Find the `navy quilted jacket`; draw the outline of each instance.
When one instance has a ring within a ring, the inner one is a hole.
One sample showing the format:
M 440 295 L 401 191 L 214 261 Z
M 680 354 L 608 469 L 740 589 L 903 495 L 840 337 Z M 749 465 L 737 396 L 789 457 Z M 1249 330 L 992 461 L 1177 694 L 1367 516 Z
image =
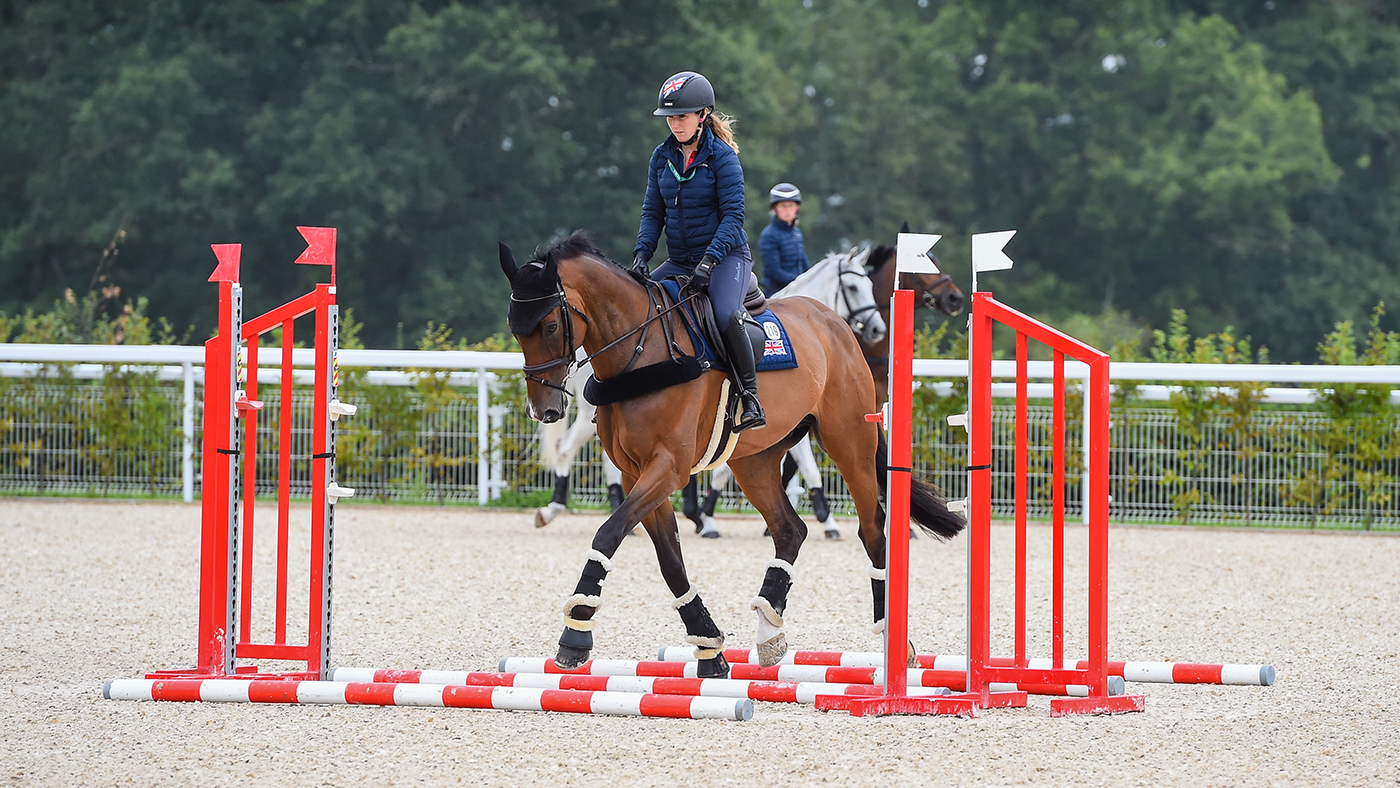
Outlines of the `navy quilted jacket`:
M 805 251 L 802 233 L 795 225 L 782 222 L 775 216 L 770 223 L 761 233 L 759 245 L 765 290 L 770 293 L 775 292 L 785 286 L 811 267 Z
M 648 182 L 634 254 L 650 258 L 655 252 L 664 226 L 670 259 L 678 264 L 696 265 L 706 254 L 722 261 L 732 251 L 748 243 L 744 228 L 744 177 L 738 157 L 732 148 L 707 129 L 703 135 L 690 169 L 684 169 L 679 143 L 671 136 L 654 150 L 649 166 Z

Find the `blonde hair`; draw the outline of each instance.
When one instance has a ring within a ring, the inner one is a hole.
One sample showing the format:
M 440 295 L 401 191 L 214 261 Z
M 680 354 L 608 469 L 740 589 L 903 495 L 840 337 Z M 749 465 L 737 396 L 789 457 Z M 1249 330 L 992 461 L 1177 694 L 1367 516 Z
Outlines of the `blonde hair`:
M 712 110 L 706 119 L 705 125 L 738 154 L 739 146 L 735 139 L 733 127 L 738 121 L 731 116 Z

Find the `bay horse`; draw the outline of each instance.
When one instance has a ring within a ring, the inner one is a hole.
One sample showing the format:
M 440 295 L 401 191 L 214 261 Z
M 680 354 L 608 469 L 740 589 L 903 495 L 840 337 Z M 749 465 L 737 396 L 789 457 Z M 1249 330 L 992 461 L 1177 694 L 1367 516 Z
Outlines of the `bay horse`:
M 695 347 L 662 286 L 613 263 L 580 231 L 538 250 L 528 263 L 518 267 L 509 248 L 500 244 L 500 266 L 512 285 L 508 324 L 524 352 L 528 413 L 544 423 L 559 420 L 567 409 L 565 384 L 576 362 L 575 349 L 583 346 L 599 380 L 617 384 L 640 376 L 652 382 L 665 375 L 676 384 L 598 407 L 598 435 L 624 477 L 625 501 L 597 529 L 574 593 L 564 603 L 565 624 L 554 661 L 561 669 L 576 669 L 590 658 L 595 617 L 613 557 L 632 524 L 640 522 L 651 537 L 663 577 L 697 657 L 700 677 L 725 677 L 730 669 L 722 654 L 724 636 L 688 579 L 670 497 L 708 457 L 728 375 L 694 359 Z M 874 388 L 851 328 L 835 313 L 809 298 L 776 299 L 770 307 L 785 325 L 799 367 L 759 373 L 759 388 L 768 419 L 766 428 L 741 432 L 728 462 L 744 493 L 765 518 L 775 549 L 751 606 L 757 616 L 757 645 L 761 664 L 776 665 L 788 650 L 782 622 L 796 559 L 808 529 L 784 495 L 780 475 L 781 457 L 810 431 L 820 441 L 846 481 L 859 516 L 859 534 L 871 565 L 874 619 L 878 631 L 883 630 L 886 542 L 881 497 L 888 468 L 887 447 L 879 426 L 864 419 L 875 406 Z M 965 525 L 928 484 L 914 478 L 911 485 L 911 518 L 930 534 L 945 540 L 955 537 Z
M 817 300 L 840 315 L 863 343 L 878 343 L 886 338 L 888 315 L 881 317 L 866 264 L 869 249 L 853 248 L 844 253 L 832 252 L 770 297 L 774 299 L 798 296 L 804 296 Z M 789 452 L 784 469 L 784 477 L 789 477 L 797 470 L 802 474 L 814 511 L 827 539 L 841 539 L 840 527 L 831 519 L 820 472 L 809 438 L 798 441 Z M 683 495 L 686 515 L 696 522 L 696 532 L 706 538 L 719 538 L 720 533 L 713 515 L 720 492 L 728 485 L 731 475 L 726 465 L 711 471 L 707 492 L 702 503 L 694 500 L 695 491 L 688 486 Z
M 901 277 L 901 288 L 915 291 L 916 297 L 915 308 L 928 307 L 951 317 L 960 313 L 964 305 L 964 295 L 947 273 L 923 274 L 904 273 Z M 877 246 L 871 249 L 867 262 L 876 302 L 879 306 L 882 320 L 887 324 L 890 318 L 889 307 L 895 283 L 895 246 Z M 875 384 L 878 404 L 883 405 L 888 399 L 888 374 L 889 340 L 887 336 L 873 343 L 862 339 L 860 343 Z

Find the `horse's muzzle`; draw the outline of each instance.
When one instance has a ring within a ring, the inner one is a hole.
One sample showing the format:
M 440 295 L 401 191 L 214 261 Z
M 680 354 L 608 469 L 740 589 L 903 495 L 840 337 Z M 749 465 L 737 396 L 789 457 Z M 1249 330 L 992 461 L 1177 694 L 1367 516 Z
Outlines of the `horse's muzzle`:
M 964 296 L 960 293 L 950 292 L 944 294 L 940 299 L 938 306 L 940 310 L 951 316 L 959 314 L 964 309 Z
M 888 328 L 879 314 L 872 314 L 869 320 L 866 321 L 861 330 L 861 340 L 868 344 L 874 344 L 883 340 L 887 333 Z

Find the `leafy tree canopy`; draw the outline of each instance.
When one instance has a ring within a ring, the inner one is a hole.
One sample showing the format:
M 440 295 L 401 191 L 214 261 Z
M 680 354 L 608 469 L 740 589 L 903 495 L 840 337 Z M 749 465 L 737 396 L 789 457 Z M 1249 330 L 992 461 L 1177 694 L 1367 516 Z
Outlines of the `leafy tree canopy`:
M 947 236 L 937 251 L 965 287 L 969 233 L 1016 227 L 1010 252 L 1018 265 L 982 283 L 1019 308 L 1048 319 L 1167 326 L 1175 309 L 1186 309 L 1200 334 L 1233 329 L 1278 360 L 1314 360 L 1318 341 L 1337 320 L 1364 321 L 1378 301 L 1400 302 L 1400 26 L 1386 4 L 1366 1 L 1080 0 L 1050 4 L 1013 0 L 711 0 L 544 0 L 540 2 L 251 2 L 0 2 L 0 313 L 47 308 L 68 289 L 112 287 L 146 298 L 148 313 L 207 334 L 213 318 L 209 243 L 241 242 L 250 306 L 269 306 L 303 292 L 319 271 L 289 264 L 300 249 L 298 223 L 338 227 L 341 299 L 363 317 L 365 342 L 384 347 L 432 321 L 473 342 L 502 330 L 506 287 L 493 262 L 497 238 L 523 249 L 583 227 L 620 260 L 632 249 L 649 153 L 667 132 L 650 114 L 658 84 L 672 72 L 694 67 L 715 82 L 721 110 L 738 118 L 754 238 L 767 220 L 766 189 L 783 179 L 804 190 L 803 225 L 811 255 L 867 240 L 889 241 L 902 223 Z

